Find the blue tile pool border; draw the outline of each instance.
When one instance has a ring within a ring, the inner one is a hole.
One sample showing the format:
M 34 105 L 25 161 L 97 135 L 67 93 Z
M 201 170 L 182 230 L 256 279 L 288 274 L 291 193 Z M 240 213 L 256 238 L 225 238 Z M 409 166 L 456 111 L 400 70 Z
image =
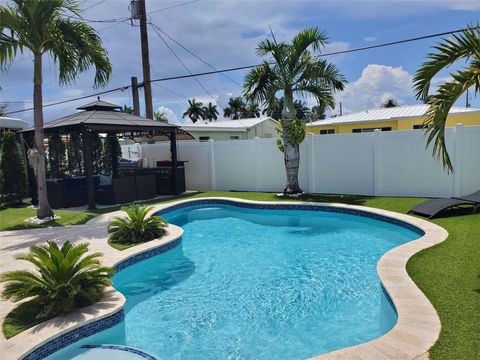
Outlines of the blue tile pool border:
M 112 327 L 124 320 L 124 313 L 123 308 L 115 313 L 104 318 L 92 322 L 72 330 L 51 340 L 37 348 L 21 359 L 26 360 L 41 360 L 57 351 L 82 339 L 94 334 Z
M 170 206 L 159 211 L 155 214 L 163 215 L 172 211 L 191 206 L 200 205 L 229 205 L 238 207 L 268 210 L 298 210 L 317 211 L 347 214 L 352 215 L 361 216 L 393 224 L 410 230 L 421 236 L 425 235 L 424 231 L 418 227 L 401 220 L 367 211 L 350 208 L 325 205 L 307 204 L 289 204 L 275 203 L 269 204 L 249 203 L 231 200 L 219 199 L 202 199 L 198 200 L 194 200 Z
M 22 358 L 24 360 L 41 360 L 57 351 L 82 339 L 112 327 L 123 321 L 125 316 L 123 308 L 115 313 L 104 318 L 97 320 L 74 329 L 51 340 L 40 346 Z M 179 244 L 182 238 L 179 238 L 166 244 L 143 252 L 132 256 L 126 259 L 121 261 L 113 266 L 117 272 L 130 266 L 147 259 L 165 252 L 173 248 Z M 155 359 L 151 357 L 147 359 Z

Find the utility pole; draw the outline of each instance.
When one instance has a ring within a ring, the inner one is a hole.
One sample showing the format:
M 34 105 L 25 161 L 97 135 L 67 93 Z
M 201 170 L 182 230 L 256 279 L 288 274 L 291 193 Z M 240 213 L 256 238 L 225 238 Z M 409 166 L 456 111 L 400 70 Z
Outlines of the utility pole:
M 152 98 L 150 70 L 149 57 L 148 39 L 147 28 L 147 20 L 145 0 L 138 0 L 139 9 L 140 24 L 141 46 L 142 55 L 143 75 L 143 84 L 145 100 L 146 118 L 153 119 L 153 111 Z
M 139 98 L 138 87 L 138 82 L 137 77 L 131 77 L 132 99 L 133 97 L 133 114 L 139 116 L 140 114 Z
M 470 107 L 469 100 L 469 90 L 467 87 L 466 94 L 466 106 L 464 107 L 468 108 Z

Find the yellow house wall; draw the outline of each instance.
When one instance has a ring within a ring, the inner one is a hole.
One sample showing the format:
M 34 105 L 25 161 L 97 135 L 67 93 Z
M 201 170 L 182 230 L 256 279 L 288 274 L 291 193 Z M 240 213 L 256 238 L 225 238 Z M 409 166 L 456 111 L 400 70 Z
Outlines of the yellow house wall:
M 319 134 L 320 130 L 330 129 L 334 129 L 336 134 L 339 133 L 352 133 L 352 130 L 358 128 L 369 128 L 373 127 L 377 128 L 386 127 L 390 127 L 394 130 L 412 130 L 414 125 L 419 125 L 423 123 L 424 117 L 416 117 L 418 118 L 395 119 L 386 121 L 370 122 L 360 122 L 353 124 L 329 125 L 323 125 L 307 126 L 307 133 Z M 454 114 L 448 116 L 446 126 L 448 127 L 452 127 L 459 123 L 461 123 L 466 126 L 480 126 L 480 113 L 475 114 Z

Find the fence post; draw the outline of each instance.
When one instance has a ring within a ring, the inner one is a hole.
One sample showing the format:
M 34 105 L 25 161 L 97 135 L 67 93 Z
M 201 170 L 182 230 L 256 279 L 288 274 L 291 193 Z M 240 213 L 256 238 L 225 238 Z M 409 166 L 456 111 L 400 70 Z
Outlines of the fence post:
M 258 192 L 258 187 L 259 182 L 257 178 L 259 177 L 261 169 L 260 171 L 259 166 L 260 168 L 259 160 L 260 160 L 256 153 L 257 149 L 256 150 L 258 139 L 259 141 L 259 137 L 255 136 L 251 141 L 252 156 L 253 162 L 253 180 L 254 190 Z
M 462 123 L 458 123 L 455 127 L 454 132 L 454 146 L 453 165 L 454 169 L 453 178 L 453 190 L 454 196 L 462 196 L 462 168 L 463 146 L 463 133 L 464 127 Z
M 308 190 L 307 188 L 308 193 L 314 193 L 315 191 L 315 162 L 314 155 L 315 157 L 314 148 L 314 134 L 310 132 L 307 136 L 307 164 L 308 183 Z
M 373 184 L 372 191 L 374 196 L 378 196 L 381 195 L 381 151 L 379 148 L 380 146 L 379 142 L 381 134 L 381 129 L 375 129 L 373 133 Z
M 216 191 L 215 172 L 215 168 L 214 147 L 214 140 L 209 138 L 208 142 L 209 162 L 209 184 L 210 190 Z

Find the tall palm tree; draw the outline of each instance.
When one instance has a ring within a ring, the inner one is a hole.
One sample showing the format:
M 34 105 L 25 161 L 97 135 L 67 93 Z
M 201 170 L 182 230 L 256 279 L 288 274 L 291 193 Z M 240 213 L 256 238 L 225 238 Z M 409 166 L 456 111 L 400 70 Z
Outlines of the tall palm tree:
M 244 118 L 253 118 L 260 117 L 260 116 L 261 113 L 260 108 L 257 103 L 249 103 L 245 108 L 243 112 L 241 117 Z
M 335 65 L 329 63 L 322 58 L 314 57 L 312 53 L 319 53 L 321 48 L 327 43 L 326 34 L 315 27 L 304 29 L 295 36 L 290 43 L 277 42 L 275 38 L 261 41 L 257 49 L 257 54 L 263 57 L 269 55 L 269 59 L 250 71 L 245 77 L 244 92 L 247 100 L 258 102 L 268 106 L 275 98 L 276 92 L 283 91 L 284 101 L 281 123 L 283 136 L 283 148 L 287 179 L 284 195 L 297 194 L 302 192 L 298 183 L 298 172 L 300 160 L 299 144 L 293 136 L 298 134 L 294 120 L 296 113 L 294 106 L 294 94 L 305 96 L 310 95 L 314 97 L 318 103 L 324 104 L 328 108 L 334 108 L 334 93 L 343 89 L 346 81 Z
M 433 47 L 437 52 L 426 55 L 429 60 L 423 63 L 417 71 L 414 78 L 414 83 L 417 99 L 422 99 L 429 107 L 425 115 L 424 127 L 427 135 L 427 146 L 433 142 L 433 154 L 438 158 L 442 158 L 443 166 L 449 171 L 453 171 L 453 166 L 445 144 L 445 127 L 448 114 L 452 106 L 466 90 L 473 86 L 475 93 L 479 93 L 480 89 L 480 24 L 475 27 L 471 27 L 458 34 L 454 34 L 448 39 L 444 38 L 441 43 Z M 434 94 L 430 93 L 432 80 L 438 73 L 457 62 L 468 62 L 463 68 L 451 73 L 451 80 L 440 85 Z
M 66 16 L 67 11 L 81 17 L 78 5 L 75 0 L 50 0 L 46 1 L 26 0 L 12 0 L 9 6 L 0 8 L 0 68 L 5 69 L 6 65 L 13 61 L 18 52 L 23 53 L 27 48 L 33 54 L 34 70 L 34 90 L 33 94 L 34 110 L 35 143 L 36 153 L 32 157 L 36 163 L 32 164 L 36 172 L 38 192 L 38 200 L 37 217 L 42 219 L 53 215 L 47 197 L 45 170 L 45 154 L 43 143 L 42 76 L 42 65 L 43 55 L 47 54 L 53 57 L 54 62 L 59 65 L 59 79 L 61 86 L 73 82 L 80 73 L 95 67 L 95 87 L 102 86 L 108 82 L 111 74 L 112 68 L 101 40 L 93 28 L 86 24 Z
M 398 103 L 393 99 L 388 99 L 383 103 L 382 103 L 381 107 L 384 108 L 388 108 L 397 107 L 398 105 Z
M 204 118 L 209 120 L 210 122 L 212 121 L 216 121 L 218 118 L 219 113 L 217 109 L 217 106 L 212 104 L 213 103 L 209 102 L 208 106 L 203 107 L 204 117 Z
M 235 119 L 233 120 L 239 119 L 242 117 L 242 113 L 244 113 L 246 106 L 241 96 L 233 98 L 229 99 L 228 105 L 224 110 L 224 116 L 228 118 Z
M 168 123 L 168 119 L 165 113 L 160 111 L 156 111 L 158 112 L 154 112 L 154 120 L 162 122 Z
M 189 107 L 187 109 L 183 114 L 182 116 L 183 118 L 188 117 L 192 120 L 193 123 L 196 123 L 199 119 L 203 119 L 204 117 L 203 104 L 200 102 L 198 102 L 194 99 L 190 100 L 188 100 Z

